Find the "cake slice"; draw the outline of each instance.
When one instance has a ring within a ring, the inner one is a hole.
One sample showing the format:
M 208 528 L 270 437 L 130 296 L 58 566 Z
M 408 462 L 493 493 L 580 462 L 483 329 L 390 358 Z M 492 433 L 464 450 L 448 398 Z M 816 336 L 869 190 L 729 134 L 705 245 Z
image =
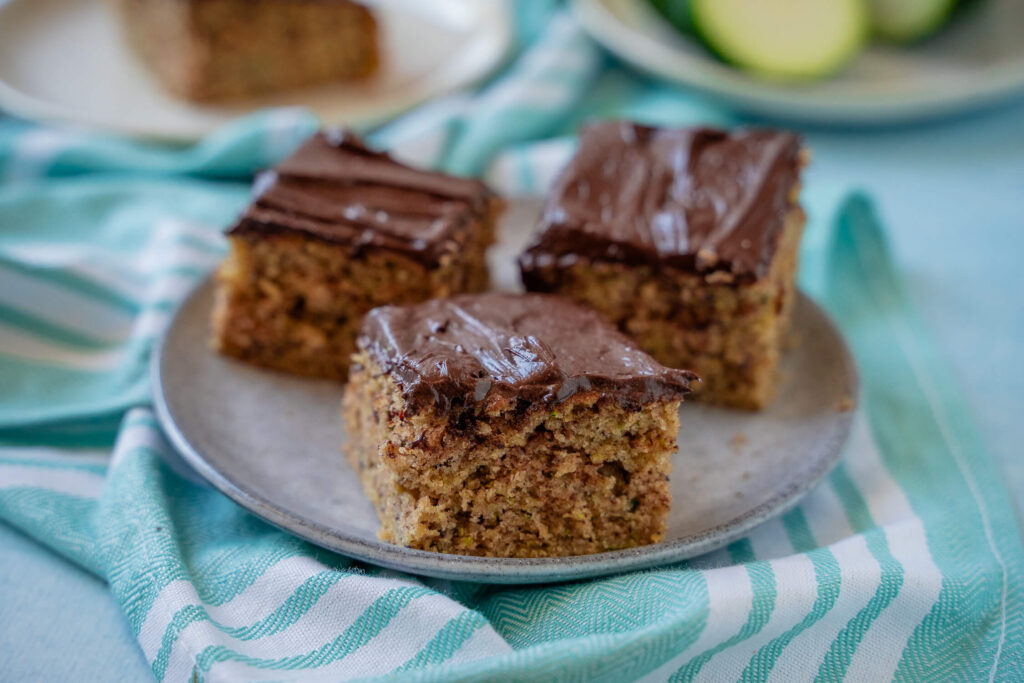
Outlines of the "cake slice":
M 594 312 L 562 298 L 535 294 L 490 293 L 455 297 L 409 306 L 375 308 L 363 322 L 343 406 L 347 456 L 381 517 L 381 538 L 409 547 L 440 552 L 490 556 L 533 557 L 586 554 L 653 543 L 664 537 L 670 503 L 669 475 L 678 431 L 678 407 L 695 377 L 690 372 L 664 368 Z
M 545 207 L 539 233 L 518 260 L 527 290 L 562 294 L 593 307 L 665 365 L 693 370 L 704 380 L 695 398 L 732 406 L 755 409 L 768 404 L 777 382 L 777 368 L 794 299 L 794 278 L 804 214 L 798 203 L 799 177 L 806 155 L 796 134 L 766 130 L 659 129 L 626 122 L 603 122 L 583 129 L 578 152 L 558 178 Z
M 383 152 L 372 151 L 350 133 L 332 131 L 316 134 L 287 159 L 257 180 L 253 201 L 227 233 L 231 250 L 218 272 L 219 290 L 214 315 L 214 345 L 220 352 L 258 365 L 304 375 L 345 380 L 359 322 L 368 310 L 387 303 L 407 303 L 486 289 L 488 280 L 485 252 L 494 235 L 494 223 L 503 203 L 479 181 L 419 170 L 398 163 Z
M 373 15 L 361 4 L 347 0 L 109 0 L 119 17 L 128 44 L 170 93 L 195 101 L 230 100 L 322 83 L 360 79 L 372 74 L 378 65 L 377 30 Z

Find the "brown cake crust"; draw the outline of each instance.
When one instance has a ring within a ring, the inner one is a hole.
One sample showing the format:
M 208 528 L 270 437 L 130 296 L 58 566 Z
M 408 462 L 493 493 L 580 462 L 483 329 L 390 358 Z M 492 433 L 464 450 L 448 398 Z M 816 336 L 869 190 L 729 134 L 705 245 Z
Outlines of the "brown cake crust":
M 694 370 L 703 378 L 698 399 L 744 408 L 762 408 L 773 396 L 777 367 L 793 301 L 797 253 L 805 217 L 797 203 L 799 174 L 805 156 L 796 135 L 766 130 L 727 132 L 708 129 L 658 129 L 622 122 L 591 125 L 581 136 L 580 150 L 556 182 L 542 218 L 541 231 L 520 257 L 521 275 L 528 290 L 560 293 L 595 308 L 664 364 Z
M 345 380 L 358 323 L 374 307 L 390 303 L 406 303 L 486 289 L 488 281 L 485 251 L 493 240 L 495 222 L 504 204 L 480 183 L 406 167 L 368 148 L 350 134 L 319 133 L 258 183 L 256 198 L 228 232 L 231 251 L 218 271 L 219 292 L 213 317 L 214 345 L 221 352 L 258 365 L 304 375 Z
M 109 0 L 120 19 L 128 44 L 170 93 L 194 101 L 219 101 L 239 99 L 310 85 L 367 78 L 378 66 L 377 26 L 373 16 L 364 6 L 349 0 Z
M 592 553 L 657 542 L 665 533 L 670 497 L 668 478 L 678 430 L 678 406 L 693 376 L 660 366 L 592 312 L 555 297 L 491 294 L 374 312 L 365 320 L 342 410 L 348 440 L 345 449 L 381 519 L 381 537 L 399 544 L 432 551 L 494 556 L 535 557 Z M 572 329 L 581 331 L 573 344 Z

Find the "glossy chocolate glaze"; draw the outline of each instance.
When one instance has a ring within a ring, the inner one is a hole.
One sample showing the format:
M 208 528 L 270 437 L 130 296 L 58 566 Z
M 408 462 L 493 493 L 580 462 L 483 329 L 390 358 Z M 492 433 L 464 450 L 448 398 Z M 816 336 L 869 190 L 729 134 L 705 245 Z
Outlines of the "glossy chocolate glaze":
M 727 272 L 740 282 L 764 276 L 779 242 L 786 214 L 793 206 L 791 198 L 800 176 L 801 142 L 795 134 L 765 130 L 728 132 L 704 128 L 682 129 L 657 129 L 627 122 L 605 122 L 585 127 L 581 135 L 579 150 L 559 177 L 544 211 L 540 233 L 519 259 L 525 282 L 530 289 L 543 287 L 530 276 L 533 270 L 553 265 L 569 266 L 581 259 L 662 266 L 698 273 Z
M 355 252 L 373 248 L 396 251 L 431 265 L 436 264 L 441 257 L 458 249 L 469 227 L 484 218 L 493 194 L 479 181 L 414 169 L 395 161 L 386 153 L 369 149 L 360 139 L 348 132 L 334 130 L 318 133 L 305 142 L 293 155 L 257 179 L 252 203 L 228 231 L 229 235 L 275 234 L 298 232 L 319 239 L 348 246 Z
M 603 320 L 597 313 L 559 297 L 539 294 L 491 293 L 434 300 L 410 306 L 385 306 L 370 311 L 362 325 L 357 344 L 401 387 L 408 409 L 416 412 L 428 406 L 445 413 L 457 406 L 507 405 L 509 400 L 524 401 L 530 406 L 558 404 L 581 392 L 600 391 L 623 405 L 637 407 L 660 401 L 681 400 L 697 377 L 690 372 L 664 367 Z

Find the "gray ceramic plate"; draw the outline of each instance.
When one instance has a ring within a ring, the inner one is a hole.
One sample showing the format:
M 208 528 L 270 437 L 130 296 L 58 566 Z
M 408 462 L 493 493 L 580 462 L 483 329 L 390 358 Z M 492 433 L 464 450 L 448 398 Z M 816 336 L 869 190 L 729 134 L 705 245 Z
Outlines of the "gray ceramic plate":
M 795 311 L 795 328 L 801 343 L 785 357 L 778 397 L 770 408 L 758 414 L 686 403 L 681 412 L 680 452 L 675 456 L 672 492 L 675 500 L 665 541 L 650 546 L 586 556 L 536 559 L 508 559 L 438 554 L 408 549 L 378 540 L 376 515 L 339 449 L 345 437 L 338 412 L 343 387 L 335 383 L 293 377 L 244 365 L 211 352 L 208 346 L 212 285 L 207 281 L 182 305 L 154 356 L 153 375 L 157 413 L 170 439 L 190 466 L 220 491 L 264 520 L 323 547 L 378 565 L 448 579 L 501 583 L 530 583 L 577 579 L 657 566 L 707 553 L 739 537 L 758 524 L 789 509 L 834 467 L 851 425 L 851 401 L 856 401 L 857 379 L 852 359 L 835 327 L 815 304 L 801 296 Z M 511 287 L 516 279 L 511 258 L 528 235 L 535 204 L 518 202 L 502 226 L 502 241 L 490 256 L 497 286 Z

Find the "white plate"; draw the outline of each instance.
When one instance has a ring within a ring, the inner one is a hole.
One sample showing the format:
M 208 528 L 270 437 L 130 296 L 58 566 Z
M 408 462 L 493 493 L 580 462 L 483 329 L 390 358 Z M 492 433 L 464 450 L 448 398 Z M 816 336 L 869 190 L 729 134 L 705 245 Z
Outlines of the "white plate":
M 322 86 L 226 106 L 195 105 L 165 93 L 123 42 L 112 12 L 103 0 L 0 0 L 0 106 L 19 116 L 81 124 L 137 136 L 184 141 L 197 139 L 228 120 L 258 108 L 273 106 L 300 106 L 310 108 L 327 124 L 359 125 L 378 121 L 435 96 L 471 84 L 499 66 L 511 42 L 511 26 L 505 2 L 497 0 L 433 0 L 428 4 L 412 0 L 370 0 L 382 31 L 382 60 L 380 72 L 364 84 Z
M 681 408 L 680 452 L 674 457 L 672 481 L 673 503 L 666 540 L 649 546 L 585 556 L 533 559 L 508 559 L 439 554 L 400 547 L 377 539 L 378 518 L 339 449 L 345 438 L 339 411 L 343 387 L 338 383 L 305 379 L 259 369 L 220 356 L 209 350 L 209 320 L 213 289 L 208 281 L 186 301 L 154 355 L 153 380 L 157 413 L 166 433 L 188 463 L 207 481 L 256 515 L 285 530 L 332 550 L 383 566 L 441 578 L 500 583 L 530 583 L 583 578 L 666 564 L 709 552 L 743 535 L 757 524 L 788 509 L 829 472 L 838 459 L 850 425 L 858 384 L 852 360 L 839 334 L 819 308 L 801 295 L 794 322 L 801 344 L 785 358 L 778 400 L 758 414 L 689 403 Z M 501 242 L 491 253 L 492 274 L 498 287 L 513 288 L 518 281 L 513 258 L 533 230 L 537 204 L 517 201 L 501 228 Z
M 985 0 L 936 37 L 921 44 L 904 47 L 872 45 L 849 68 L 833 78 L 815 84 L 791 86 L 762 82 L 713 58 L 699 43 L 677 32 L 652 9 L 646 0 L 572 0 L 575 15 L 591 35 L 616 55 L 640 69 L 666 80 L 712 93 L 740 107 L 766 115 L 818 123 L 885 123 L 940 116 L 981 107 L 1024 91 L 1024 3 L 1019 0 Z

